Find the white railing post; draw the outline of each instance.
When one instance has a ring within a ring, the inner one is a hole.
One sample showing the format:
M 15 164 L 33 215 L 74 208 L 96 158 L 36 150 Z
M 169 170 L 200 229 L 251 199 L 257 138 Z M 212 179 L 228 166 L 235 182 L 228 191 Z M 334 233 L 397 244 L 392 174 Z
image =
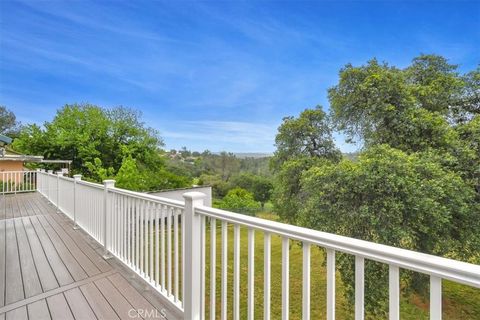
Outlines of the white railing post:
M 183 195 L 185 202 L 184 220 L 185 226 L 185 243 L 184 262 L 185 268 L 184 279 L 184 295 L 183 299 L 184 307 L 184 319 L 196 320 L 200 319 L 202 306 L 201 305 L 201 295 L 202 291 L 201 284 L 202 275 L 201 264 L 201 217 L 195 213 L 195 207 L 204 204 L 205 194 L 198 192 L 188 192 Z
M 57 194 L 56 204 L 57 212 L 60 212 L 60 191 L 59 184 L 60 176 L 63 176 L 63 172 L 59 171 L 61 172 L 57 172 L 56 187 L 56 196 Z
M 37 180 L 38 184 L 40 187 L 40 192 L 45 196 L 46 196 L 44 184 L 45 182 L 45 177 L 44 172 L 45 174 L 45 169 L 40 169 L 40 171 L 38 175 L 37 176 Z M 39 178 L 40 177 L 42 178 Z
M 113 188 L 115 184 L 115 180 L 104 180 L 103 182 L 104 186 L 103 217 L 103 238 L 104 252 L 103 257 L 104 259 L 108 259 L 112 257 L 113 256 L 109 254 L 108 247 L 108 227 L 112 228 L 108 220 L 109 213 L 108 198 L 108 190 L 109 188 Z
M 442 318 L 442 279 L 436 276 L 431 275 L 430 278 L 430 319 L 441 320 Z
M 47 183 L 47 191 L 48 189 L 47 198 L 50 202 L 51 200 L 51 190 L 50 175 L 54 174 L 53 173 L 53 170 L 49 170 L 47 171 L 48 173 L 47 178 L 48 176 Z
M 73 216 L 74 224 L 73 229 L 75 230 L 79 229 L 77 222 L 77 215 L 76 217 L 77 211 L 77 181 L 81 181 L 82 175 L 78 174 L 77 174 L 73 176 L 74 180 L 73 193 L 74 193 L 73 198 Z
M 36 169 L 36 172 L 33 179 L 31 180 L 35 181 L 35 188 L 32 188 L 34 192 L 35 191 L 39 191 L 40 187 L 39 189 L 39 180 L 41 169 Z

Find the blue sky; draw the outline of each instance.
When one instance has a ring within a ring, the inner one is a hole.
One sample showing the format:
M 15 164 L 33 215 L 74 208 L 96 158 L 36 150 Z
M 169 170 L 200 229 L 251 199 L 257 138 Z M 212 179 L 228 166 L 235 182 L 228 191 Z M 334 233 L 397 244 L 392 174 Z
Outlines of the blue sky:
M 141 110 L 147 124 L 159 130 L 168 148 L 186 147 L 196 150 L 247 152 L 272 152 L 276 129 L 284 116 L 296 115 L 305 108 L 321 104 L 328 110 L 327 89 L 336 83 L 339 69 L 348 62 L 358 66 L 374 56 L 401 67 L 408 65 L 412 57 L 422 53 L 437 53 L 460 65 L 461 72 L 473 69 L 480 61 L 480 3 L 464 1 L 264 1 L 260 2 L 134 1 L 10 1 L 0 0 L 0 103 L 13 110 L 23 123 L 41 123 L 52 119 L 57 109 L 65 104 L 87 102 L 108 107 L 122 105 Z M 355 146 L 345 144 L 341 136 L 337 134 L 337 142 L 343 151 L 355 150 Z

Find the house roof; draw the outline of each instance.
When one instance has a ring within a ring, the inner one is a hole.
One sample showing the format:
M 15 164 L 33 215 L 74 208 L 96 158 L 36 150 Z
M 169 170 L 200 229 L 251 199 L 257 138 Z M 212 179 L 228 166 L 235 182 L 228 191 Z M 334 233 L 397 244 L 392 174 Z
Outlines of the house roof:
M 6 154 L 2 157 L 0 157 L 0 161 L 19 161 L 26 162 L 24 161 L 31 162 L 43 162 L 43 156 L 24 155 L 12 154 Z
M 0 134 L 0 144 L 7 145 L 5 144 L 10 144 L 12 142 L 12 138 L 8 137 L 4 135 Z

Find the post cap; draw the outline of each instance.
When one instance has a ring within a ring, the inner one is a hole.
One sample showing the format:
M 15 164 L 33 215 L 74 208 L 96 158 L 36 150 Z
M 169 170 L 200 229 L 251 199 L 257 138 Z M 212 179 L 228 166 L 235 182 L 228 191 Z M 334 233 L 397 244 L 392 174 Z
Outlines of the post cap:
M 53 174 L 53 170 L 48 170 L 47 172 L 51 174 Z
M 115 180 L 103 180 L 103 182 L 104 186 L 108 188 L 109 187 L 114 187 L 115 183 Z
M 187 200 L 202 200 L 206 198 L 206 195 L 203 193 L 197 191 L 193 191 L 191 192 L 187 192 L 183 194 L 184 199 Z
M 81 174 L 75 174 L 77 175 L 73 175 L 73 178 L 76 180 L 81 180 L 82 176 Z

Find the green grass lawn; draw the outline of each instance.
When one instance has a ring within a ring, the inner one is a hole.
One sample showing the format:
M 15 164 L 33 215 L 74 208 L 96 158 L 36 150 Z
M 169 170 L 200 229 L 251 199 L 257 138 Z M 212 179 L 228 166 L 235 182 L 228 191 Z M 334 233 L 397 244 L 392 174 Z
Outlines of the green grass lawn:
M 480 290 L 443 280 L 444 314 L 444 319 L 480 319 Z M 323 262 L 325 258 L 325 253 L 323 249 L 312 246 L 311 259 L 311 319 L 324 319 L 326 315 L 326 272 Z M 302 248 L 297 244 L 291 242 L 290 251 L 290 319 L 302 319 Z M 282 306 L 281 301 L 282 287 L 281 266 L 282 242 L 280 237 L 272 235 L 271 250 L 271 313 L 272 319 L 280 319 Z M 256 231 L 255 239 L 255 318 L 263 318 L 263 233 Z M 248 264 L 247 229 L 241 227 L 240 264 L 240 308 L 241 318 L 245 319 L 247 315 L 247 286 Z M 401 319 L 428 319 L 428 296 L 426 300 L 414 294 L 401 299 Z M 229 319 L 232 318 L 233 302 L 233 225 L 228 227 L 228 309 Z M 353 314 L 343 294 L 344 287 L 338 273 L 336 279 L 336 319 L 353 319 Z M 217 222 L 216 275 L 216 318 L 220 318 L 221 299 L 221 224 Z M 210 233 L 207 229 L 206 303 L 207 301 L 206 316 L 210 317 L 209 303 L 210 297 Z M 276 215 L 268 213 L 258 215 L 262 218 L 276 220 Z

